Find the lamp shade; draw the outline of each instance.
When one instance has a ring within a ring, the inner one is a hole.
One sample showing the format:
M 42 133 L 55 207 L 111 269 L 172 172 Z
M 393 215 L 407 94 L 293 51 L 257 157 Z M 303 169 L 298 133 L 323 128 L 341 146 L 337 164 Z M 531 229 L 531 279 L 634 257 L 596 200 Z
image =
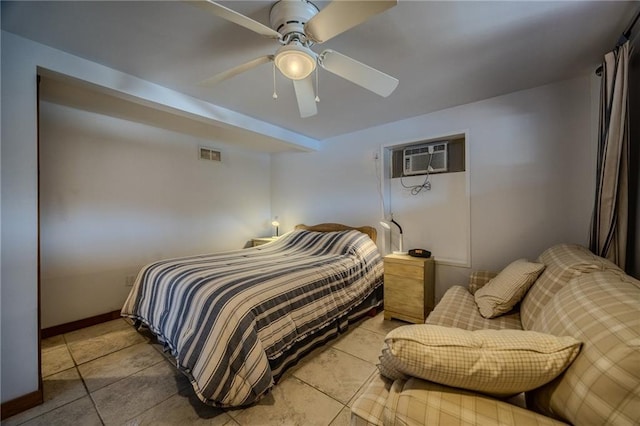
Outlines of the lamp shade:
M 307 77 L 314 71 L 316 64 L 315 54 L 309 49 L 297 43 L 291 43 L 291 44 L 283 46 L 277 51 L 274 58 L 274 62 L 276 66 L 281 72 L 286 77 L 293 80 L 301 80 Z

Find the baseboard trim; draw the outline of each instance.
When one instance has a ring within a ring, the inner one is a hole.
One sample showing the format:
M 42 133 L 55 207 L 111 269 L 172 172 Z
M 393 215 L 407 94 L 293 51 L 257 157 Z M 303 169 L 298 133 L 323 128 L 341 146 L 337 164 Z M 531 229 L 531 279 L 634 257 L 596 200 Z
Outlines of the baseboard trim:
M 42 339 L 66 333 L 98 324 L 116 319 L 121 318 L 120 310 L 107 313 L 75 321 L 46 328 L 41 330 L 41 337 Z
M 43 395 L 42 388 L 38 390 L 30 393 L 6 402 L 2 403 L 0 409 L 0 420 L 4 420 L 12 416 L 27 410 L 43 403 Z

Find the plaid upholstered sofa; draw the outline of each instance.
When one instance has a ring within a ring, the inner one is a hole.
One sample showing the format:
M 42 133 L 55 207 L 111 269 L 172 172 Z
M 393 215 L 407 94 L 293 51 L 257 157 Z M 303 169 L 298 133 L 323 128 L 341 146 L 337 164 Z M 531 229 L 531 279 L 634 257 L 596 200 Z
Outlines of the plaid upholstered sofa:
M 582 343 L 580 351 L 563 373 L 547 384 L 526 392 L 526 398 L 496 398 L 482 393 L 456 388 L 410 376 L 394 380 L 382 376 L 376 377 L 352 406 L 351 425 L 544 425 L 563 424 L 588 425 L 640 425 L 640 282 L 627 275 L 615 265 L 578 245 L 561 244 L 547 249 L 536 262 L 544 264 L 544 269 L 514 309 L 495 318 L 487 319 L 480 314 L 473 294 L 497 274 L 486 272 L 473 272 L 467 287 L 457 286 L 450 288 L 426 320 L 427 324 L 470 330 L 495 329 L 529 330 L 555 336 L 571 336 Z

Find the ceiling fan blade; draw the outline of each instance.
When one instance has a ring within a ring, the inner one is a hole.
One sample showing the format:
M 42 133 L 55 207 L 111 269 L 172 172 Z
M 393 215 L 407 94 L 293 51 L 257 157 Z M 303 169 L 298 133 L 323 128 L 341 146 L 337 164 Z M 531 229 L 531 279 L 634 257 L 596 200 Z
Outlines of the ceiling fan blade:
M 246 28 L 259 34 L 266 37 L 277 39 L 281 39 L 281 34 L 267 26 L 220 4 L 210 0 L 196 1 L 195 4 L 208 11 L 224 19 Z
M 267 55 L 265 56 L 259 57 L 248 62 L 235 67 L 224 72 L 218 74 L 210 78 L 204 80 L 197 84 L 200 86 L 212 86 L 222 81 L 235 76 L 265 63 L 269 62 L 273 60 L 273 55 Z
M 315 96 L 313 84 L 313 79 L 312 74 L 301 80 L 293 80 L 294 87 L 299 109 L 301 118 L 304 118 L 312 116 L 317 114 L 317 106 L 315 100 Z
M 342 54 L 331 50 L 325 50 L 319 56 L 318 61 L 324 69 L 356 84 L 381 96 L 386 97 L 390 95 L 395 89 L 399 82 L 397 79 L 371 67 Z
M 334 0 L 307 22 L 304 27 L 306 35 L 317 43 L 322 43 L 364 22 L 373 16 L 383 12 L 397 4 L 397 0 L 376 0 L 372 1 L 350 0 Z

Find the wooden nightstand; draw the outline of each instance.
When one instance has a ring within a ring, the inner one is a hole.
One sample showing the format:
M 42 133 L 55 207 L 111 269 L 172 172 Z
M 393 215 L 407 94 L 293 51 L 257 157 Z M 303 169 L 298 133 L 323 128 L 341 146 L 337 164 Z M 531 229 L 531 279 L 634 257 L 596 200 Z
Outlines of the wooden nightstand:
M 263 237 L 253 238 L 252 241 L 252 247 L 254 247 L 268 243 L 276 240 L 280 237 Z
M 419 258 L 406 255 L 391 254 L 384 257 L 384 319 L 395 318 L 414 323 L 424 323 L 427 316 L 434 306 L 435 278 L 435 263 L 433 258 Z

